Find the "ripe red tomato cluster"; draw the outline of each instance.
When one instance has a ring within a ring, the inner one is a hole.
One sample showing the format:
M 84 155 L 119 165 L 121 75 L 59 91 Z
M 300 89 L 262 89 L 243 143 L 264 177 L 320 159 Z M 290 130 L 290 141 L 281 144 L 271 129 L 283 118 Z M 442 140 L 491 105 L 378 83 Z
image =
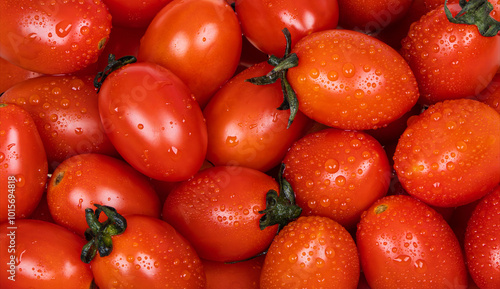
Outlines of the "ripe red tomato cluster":
M 155 0 L 0 0 L 0 288 L 239 288 L 243 289 L 322 288 L 486 288 L 500 288 L 500 0 L 468 0 L 362 0 Z

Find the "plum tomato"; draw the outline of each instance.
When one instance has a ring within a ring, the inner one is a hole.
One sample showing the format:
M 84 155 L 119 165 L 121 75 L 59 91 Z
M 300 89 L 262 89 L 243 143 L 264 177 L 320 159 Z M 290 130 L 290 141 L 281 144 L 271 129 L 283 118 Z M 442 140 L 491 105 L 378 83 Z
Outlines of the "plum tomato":
M 491 289 L 500 288 L 500 188 L 498 185 L 495 189 L 479 201 L 474 210 L 467 224 L 464 242 L 465 253 L 470 275 L 476 284 L 483 289 Z
M 238 65 L 241 54 L 242 44 L 242 37 L 239 22 L 234 12 L 225 0 L 174 0 L 161 9 L 152 21 L 141 41 L 138 59 L 142 61 L 147 61 L 159 64 L 170 70 L 180 78 L 190 89 L 201 107 L 204 107 L 210 98 L 219 88 L 225 82 L 232 77 Z
M 123 158 L 138 171 L 149 177 L 164 181 L 179 181 L 188 179 L 199 170 L 205 159 L 207 144 L 207 129 L 202 112 L 187 86 L 174 74 L 169 70 L 157 64 L 143 62 L 129 64 L 111 73 L 102 84 L 98 96 L 99 113 L 107 135 L 112 143 Z
M 86 289 L 91 288 L 93 276 L 90 266 L 82 262 L 79 257 L 82 247 L 85 243 L 84 239 L 56 224 L 37 220 L 24 219 L 16 220 L 14 228 L 5 222 L 0 225 L 0 246 L 4 251 L 0 256 L 0 288 L 19 289 L 33 288 L 42 289 L 59 289 L 68 288 L 69 283 L 73 289 Z
M 400 195 L 392 195 L 377 200 L 362 216 L 357 228 L 356 239 L 360 257 L 362 269 L 371 288 L 375 289 L 384 288 L 424 288 L 428 289 L 457 288 L 467 288 L 467 272 L 461 248 L 453 231 L 442 217 L 435 211 L 424 203 L 410 196 Z
M 36 208 L 41 198 L 45 188 L 47 179 L 48 165 L 43 144 L 34 122 L 29 113 L 17 105 L 0 103 L 0 172 L 1 176 L 0 183 L 0 199 L 2 205 L 0 209 L 0 222 L 3 222 L 28 217 Z
M 336 28 L 339 16 L 338 5 L 337 0 L 296 1 L 290 0 L 237 0 L 235 3 L 235 10 L 240 21 L 243 33 L 254 46 L 265 53 L 282 57 L 285 50 L 286 42 L 281 31 L 286 27 L 290 31 L 292 38 L 292 46 L 303 37 L 311 33 L 323 30 Z
M 54 170 L 62 161 L 74 155 L 86 153 L 96 153 L 117 156 L 118 153 L 107 137 L 100 119 L 98 108 L 98 100 L 92 77 L 88 76 L 79 76 L 65 75 L 51 76 L 47 75 L 26 80 L 13 86 L 2 95 L 0 101 L 17 104 L 27 110 L 33 118 L 42 139 L 48 159 L 50 171 Z
M 313 33 L 301 39 L 292 50 L 298 57 L 298 66 L 290 68 L 287 74 L 287 78 L 296 93 L 299 104 L 299 109 L 312 119 L 329 126 L 344 129 L 366 130 L 382 127 L 402 116 L 416 104 L 419 94 L 416 80 L 409 66 L 397 51 L 377 39 L 355 31 L 336 29 Z
M 281 161 L 291 144 L 304 134 L 312 122 L 300 112 L 296 115 L 292 124 L 287 129 L 290 111 L 277 109 L 283 101 L 283 96 L 281 86 L 279 82 L 267 85 L 254 85 L 245 80 L 265 74 L 273 67 L 263 61 L 245 70 L 226 83 L 211 99 L 203 112 L 206 119 L 208 135 L 207 159 L 216 165 L 235 165 L 248 167 L 265 172 L 278 165 Z
M 61 74 L 75 72 L 84 68 L 97 60 L 107 42 L 111 29 L 111 17 L 106 6 L 99 0 L 60 1 L 0 0 L 0 11 L 5 12 L 0 19 L 0 57 L 28 70 L 46 74 Z
M 261 275 L 260 289 L 304 288 L 353 289 L 357 288 L 360 272 L 360 267 L 357 248 L 353 239 L 346 229 L 336 222 L 326 217 L 314 216 L 303 216 L 285 226 L 274 239 L 266 255 Z
M 240 261 L 254 256 L 264 251 L 270 244 L 277 231 L 277 226 L 271 226 L 261 230 L 259 226 L 259 221 L 262 216 L 259 212 L 266 208 L 266 195 L 269 190 L 279 191 L 277 182 L 271 177 L 260 171 L 244 167 L 230 166 L 216 166 L 199 172 L 192 178 L 178 185 L 168 196 L 164 204 L 162 218 L 170 224 L 192 244 L 201 258 L 214 261 Z
M 88 226 L 85 217 L 85 208 L 90 207 L 94 204 L 101 204 L 114 207 L 123 214 L 139 214 L 159 218 L 161 207 L 158 196 L 147 178 L 123 161 L 105 155 L 95 154 L 84 154 L 71 157 L 59 165 L 52 175 L 48 185 L 47 194 L 47 200 L 50 212 L 55 222 L 83 236 L 85 231 Z
M 290 148 L 283 161 L 285 168 L 283 175 L 293 188 L 297 205 L 301 206 L 303 215 L 317 215 L 329 217 L 347 228 L 354 227 L 363 212 L 374 202 L 386 194 L 390 185 L 391 170 L 387 156 L 382 146 L 371 136 L 363 132 L 345 131 L 333 128 L 329 128 L 307 135 L 299 140 Z
M 407 128 L 398 142 L 394 156 L 394 168 L 401 183 L 406 191 L 411 195 L 431 205 L 445 207 L 453 207 L 467 204 L 481 198 L 493 189 L 500 181 L 500 114 L 487 105 L 475 100 L 467 99 L 457 99 L 437 103 L 431 106 L 420 115 L 411 119 Z

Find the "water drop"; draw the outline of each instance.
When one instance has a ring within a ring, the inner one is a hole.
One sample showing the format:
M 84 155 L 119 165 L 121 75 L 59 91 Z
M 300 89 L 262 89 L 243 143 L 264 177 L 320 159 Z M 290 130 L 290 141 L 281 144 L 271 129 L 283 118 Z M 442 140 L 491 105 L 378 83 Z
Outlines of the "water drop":
M 427 270 L 427 265 L 425 261 L 420 259 L 419 259 L 414 262 L 415 270 L 419 273 L 425 273 Z
M 346 182 L 346 178 L 344 176 L 340 175 L 341 176 L 337 176 L 335 179 L 335 183 L 339 186 L 344 186 Z
M 353 64 L 351 63 L 347 63 L 343 65 L 342 71 L 345 77 L 350 78 L 354 76 L 355 74 L 355 68 Z
M 138 129 L 142 130 L 144 127 L 144 125 L 143 124 L 139 124 L 137 125 Z
M 409 265 L 411 261 L 411 257 L 406 255 L 400 255 L 393 259 L 393 261 L 400 264 L 401 265 Z
M 232 147 L 236 146 L 237 144 L 238 146 L 239 141 L 236 136 L 228 136 L 226 139 L 226 145 Z
M 325 166 L 325 170 L 329 173 L 336 173 L 339 169 L 339 164 L 337 160 L 335 159 L 328 159 L 325 163 L 324 168 Z
M 56 29 L 56 33 L 59 37 L 63 38 L 67 36 L 70 32 L 72 28 L 72 24 L 71 22 L 67 20 L 60 21 L 62 22 L 57 23 L 55 29 Z

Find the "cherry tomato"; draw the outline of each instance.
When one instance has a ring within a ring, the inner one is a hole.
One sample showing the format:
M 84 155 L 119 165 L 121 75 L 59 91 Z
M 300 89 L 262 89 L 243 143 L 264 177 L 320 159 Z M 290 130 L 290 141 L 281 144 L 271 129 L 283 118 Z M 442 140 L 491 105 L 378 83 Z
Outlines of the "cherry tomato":
M 203 265 L 207 281 L 207 285 L 206 289 L 231 289 L 235 288 L 242 289 L 260 289 L 260 276 L 264 259 L 263 255 L 250 260 L 234 263 L 228 263 L 206 260 L 202 260 Z
M 453 99 L 469 97 L 477 94 L 486 87 L 500 67 L 500 37 L 483 37 L 476 26 L 451 23 L 446 17 L 444 9 L 437 8 L 424 16 L 411 27 L 407 37 L 402 40 L 402 48 L 401 53 L 410 65 L 418 82 L 420 94 L 420 102 L 424 104 L 431 104 L 448 99 Z M 456 15 L 462 8 L 457 4 L 448 4 L 451 14 Z M 424 31 L 432 31 L 432 33 L 424 33 Z
M 19 289 L 33 288 L 42 289 L 61 289 L 70 287 L 77 289 L 87 289 L 91 286 L 93 275 L 89 265 L 82 262 L 79 257 L 82 246 L 85 244 L 85 240 L 62 227 L 52 223 L 36 220 L 25 219 L 16 221 L 14 225 L 3 222 L 0 226 L 0 244 L 3 251 L 0 255 L 1 264 L 0 269 L 0 288 Z
M 266 255 L 262 270 L 260 288 L 264 289 L 293 288 L 357 288 L 360 272 L 360 268 L 357 249 L 352 237 L 340 224 L 326 217 L 310 216 L 300 218 L 284 227 L 273 241 Z
M 338 0 L 339 10 L 339 24 L 344 28 L 354 30 L 370 32 L 380 30 L 386 27 L 390 24 L 396 22 L 404 17 L 414 0 L 392 0 L 388 1 L 382 0 Z
M 213 97 L 204 110 L 207 125 L 208 137 L 207 159 L 216 165 L 235 165 L 248 167 L 262 171 L 267 171 L 279 164 L 292 143 L 301 137 L 311 123 L 309 119 L 299 112 L 296 116 L 291 126 L 287 128 L 290 111 L 277 109 L 283 101 L 283 96 L 281 86 L 278 82 L 268 85 L 256 85 L 249 83 L 246 79 L 263 75 L 272 69 L 270 65 L 264 62 L 245 70 L 226 83 Z
M 28 111 L 33 118 L 44 144 L 51 171 L 55 169 L 62 161 L 74 155 L 86 153 L 98 153 L 117 156 L 117 152 L 106 135 L 98 111 L 98 100 L 91 76 L 81 76 L 61 75 L 59 76 L 43 76 L 27 80 L 17 84 L 4 93 L 0 99 L 5 102 L 14 103 L 21 106 Z
M 157 63 L 170 70 L 186 83 L 196 98 L 201 107 L 204 107 L 210 98 L 219 88 L 225 82 L 232 77 L 238 65 L 242 47 L 241 31 L 238 20 L 232 9 L 225 0 L 173 0 L 158 13 L 149 26 L 141 42 L 138 60 Z
M 166 5 L 173 0 L 145 0 L 141 1 L 127 0 L 101 0 L 108 8 L 111 15 L 113 24 L 115 25 L 127 27 L 147 27 L 158 12 Z
M 17 105 L 0 103 L 0 171 L 1 175 L 0 184 L 0 197 L 1 201 L 0 214 L 0 222 L 10 221 L 28 217 L 36 208 L 43 194 L 47 178 L 48 166 L 43 144 L 34 122 L 29 113 Z
M 180 184 L 169 194 L 164 204 L 162 218 L 179 231 L 194 247 L 201 258 L 214 261 L 240 261 L 254 256 L 265 250 L 271 242 L 277 231 L 277 226 L 273 226 L 260 230 L 259 221 L 262 215 L 258 213 L 266 208 L 266 194 L 270 189 L 278 191 L 278 184 L 273 178 L 259 171 L 250 168 L 231 166 L 217 166 L 200 171 L 191 179 Z
M 252 44 L 260 50 L 267 54 L 275 55 L 281 57 L 285 50 L 286 42 L 281 31 L 286 27 L 290 31 L 292 38 L 292 46 L 303 37 L 311 33 L 327 29 L 332 29 L 336 28 L 339 16 L 337 0 L 296 1 L 260 0 L 237 0 L 235 3 L 235 10 L 240 21 L 243 33 Z
M 443 218 L 435 211 L 423 203 L 409 196 L 399 195 L 385 197 L 377 201 L 363 214 L 356 233 L 357 246 L 359 251 L 362 269 L 371 288 L 375 289 L 382 288 L 467 288 L 467 273 L 461 249 L 458 241 L 452 230 Z
M 498 225 L 500 222 L 500 186 L 497 186 L 494 190 L 479 201 L 472 214 L 467 225 L 464 242 L 465 252 L 467 263 L 471 276 L 474 281 L 480 288 L 489 289 L 500 288 L 500 255 L 499 251 L 500 247 L 500 229 Z
M 345 129 L 354 129 L 363 130 L 381 127 L 399 118 L 414 106 L 418 98 L 418 90 L 415 78 L 409 66 L 399 54 L 389 46 L 374 38 L 355 31 L 337 29 L 313 33 L 301 39 L 292 50 L 298 57 L 299 65 L 288 70 L 287 77 L 292 87 L 296 92 L 300 110 L 312 119 L 329 126 Z
M 41 74 L 27 70 L 15 65 L 0 57 L 0 93 L 2 93 L 14 85 L 24 80 L 36 77 Z
M 1 0 L 0 5 L 0 10 L 5 12 L 0 19 L 0 56 L 13 63 L 28 70 L 46 74 L 54 74 L 69 73 L 77 71 L 96 61 L 107 41 L 111 28 L 111 17 L 105 5 L 99 0 L 61 1 Z
M 296 195 L 296 202 L 303 210 L 302 215 L 318 215 L 328 217 L 348 228 L 355 226 L 363 212 L 374 202 L 386 194 L 389 187 L 391 172 L 387 156 L 381 145 L 373 137 L 361 132 L 351 132 L 330 128 L 307 135 L 294 144 L 284 158 L 285 170 L 283 175 L 291 185 Z
M 419 116 L 412 119 L 404 133 L 400 138 L 394 156 L 394 168 L 405 190 L 411 195 L 431 205 L 446 207 L 460 206 L 474 201 L 481 198 L 493 189 L 500 181 L 500 115 L 490 107 L 478 101 L 466 99 L 459 99 L 441 102 L 431 106 Z
M 114 207 L 123 214 L 135 214 L 146 215 L 159 218 L 161 207 L 158 196 L 150 184 L 148 179 L 126 163 L 108 156 L 97 154 L 84 154 L 71 157 L 59 165 L 52 175 L 47 190 L 47 200 L 50 212 L 55 222 L 83 236 L 85 231 L 88 226 L 85 217 L 85 208 L 90 207 L 94 204 L 101 204 Z
M 152 178 L 165 181 L 179 181 L 187 179 L 196 173 L 202 165 L 206 155 L 207 139 L 206 125 L 200 108 L 185 85 L 178 77 L 168 70 L 156 64 L 144 62 L 130 64 L 110 74 L 104 82 L 99 93 L 99 112 L 107 135 L 120 154 L 129 164 L 142 173 Z

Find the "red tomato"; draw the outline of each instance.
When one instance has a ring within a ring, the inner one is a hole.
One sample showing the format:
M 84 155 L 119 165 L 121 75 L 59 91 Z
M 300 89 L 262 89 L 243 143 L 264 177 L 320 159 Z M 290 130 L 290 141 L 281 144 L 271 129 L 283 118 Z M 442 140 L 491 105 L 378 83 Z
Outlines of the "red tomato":
M 500 223 L 500 186 L 497 186 L 492 192 L 479 201 L 470 218 L 467 226 L 464 243 L 467 263 L 471 276 L 477 285 L 483 289 L 491 289 L 500 288 L 500 227 L 498 226 Z
M 337 25 L 339 14 L 337 0 L 295 1 L 288 0 L 284 1 L 272 0 L 237 0 L 235 3 L 235 10 L 240 21 L 243 33 L 254 46 L 265 53 L 282 57 L 285 50 L 286 42 L 283 36 L 282 29 L 286 27 L 290 31 L 292 38 L 292 47 L 299 40 L 310 33 L 328 29 L 334 29 Z
M 159 218 L 161 207 L 158 196 L 150 184 L 148 179 L 124 162 L 105 155 L 95 154 L 84 154 L 72 157 L 66 160 L 54 171 L 48 185 L 47 200 L 51 214 L 55 222 L 83 236 L 83 234 L 88 227 L 85 217 L 85 209 L 95 204 L 100 204 L 114 207 L 123 214 L 139 214 Z
M 500 181 L 500 125 L 500 115 L 490 107 L 478 101 L 466 99 L 458 99 L 438 103 L 430 107 L 419 116 L 413 119 L 399 140 L 394 156 L 394 168 L 404 188 L 409 194 L 433 206 L 451 207 L 463 205 L 479 199 L 492 190 Z
M 373 137 L 361 132 L 350 132 L 331 128 L 307 135 L 295 143 L 290 149 L 283 161 L 285 165 L 284 177 L 291 185 L 296 195 L 296 202 L 303 210 L 302 215 L 318 215 L 328 217 L 348 228 L 355 226 L 363 212 L 374 202 L 386 194 L 389 187 L 391 172 L 387 156 L 381 145 Z
M 342 288 L 357 288 L 360 273 L 360 269 L 357 248 L 351 235 L 339 224 L 328 218 L 316 216 L 300 217 L 300 218 L 284 227 L 273 241 L 266 255 L 262 270 L 260 288 L 265 289 L 300 288 L 329 288 L 333 289 Z
M 444 9 L 437 8 L 424 16 L 411 27 L 407 37 L 403 39 L 401 53 L 407 61 L 412 69 L 418 82 L 420 94 L 420 102 L 424 104 L 431 104 L 448 99 L 455 99 L 469 97 L 477 94 L 486 87 L 500 67 L 500 37 L 485 37 L 480 34 L 477 27 L 473 25 L 469 25 L 450 23 L 445 14 Z M 457 4 L 448 4 L 451 14 L 456 15 L 462 8 Z
M 90 262 L 96 285 L 101 289 L 120 288 L 146 288 L 150 289 L 167 288 L 205 289 L 206 280 L 201 261 L 196 252 L 186 240 L 169 224 L 159 219 L 140 215 L 129 215 L 126 219 L 127 227 L 123 233 L 112 237 L 112 250 L 109 256 L 102 257 L 98 255 Z
M 338 0 L 339 10 L 339 24 L 344 28 L 355 30 L 368 32 L 380 30 L 386 27 L 390 24 L 396 22 L 404 17 L 414 0 L 392 0 L 388 1 L 384 0 Z
M 185 237 L 194 247 L 201 258 L 214 261 L 240 261 L 254 256 L 265 250 L 271 242 L 277 231 L 277 226 L 268 227 L 263 230 L 259 229 L 259 221 L 262 216 L 259 212 L 266 208 L 266 193 L 271 190 L 279 191 L 277 182 L 269 176 L 259 171 L 243 167 L 217 166 L 201 171 L 189 180 L 182 183 L 169 194 L 164 204 L 162 217 Z
M 0 182 L 0 198 L 1 202 L 0 211 L 0 222 L 11 221 L 21 218 L 26 218 L 35 210 L 43 194 L 47 178 L 48 166 L 43 144 L 34 122 L 29 113 L 17 105 L 0 103 L 0 171 L 1 175 Z
M 16 220 L 15 226 L 4 222 L 0 227 L 0 247 L 4 250 L 0 256 L 0 284 L 0 288 L 19 289 L 33 288 L 42 289 L 62 289 L 70 287 L 76 289 L 86 289 L 90 288 L 93 278 L 92 272 L 89 265 L 82 262 L 79 257 L 82 248 L 85 243 L 84 239 L 65 229 L 55 224 L 37 220 Z
M 483 90 L 477 95 L 475 96 L 477 100 L 481 101 L 481 102 L 485 103 L 494 109 L 499 113 L 500 113 L 500 72 L 497 72 L 492 80 L 487 87 Z
M 14 103 L 21 106 L 28 111 L 33 118 L 44 144 L 51 171 L 55 169 L 62 161 L 74 155 L 86 153 L 98 153 L 117 156 L 117 152 L 106 135 L 99 116 L 96 90 L 93 84 L 93 78 L 89 76 L 78 76 L 62 75 L 60 76 L 43 76 L 27 80 L 17 84 L 4 93 L 0 100 L 5 102 Z
M 358 32 L 338 29 L 340 30 L 328 30 L 311 34 L 301 39 L 291 51 L 298 55 L 299 65 L 288 70 L 287 78 L 297 95 L 300 110 L 309 117 L 321 123 L 334 127 L 345 129 L 356 129 L 363 130 L 381 127 L 399 118 L 414 106 L 418 98 L 418 90 L 416 81 L 410 68 L 401 56 L 394 49 L 374 38 Z
M 238 65 L 241 53 L 241 32 L 238 20 L 231 7 L 223 0 L 173 0 L 158 13 L 149 26 L 141 42 L 139 54 L 139 60 L 157 63 L 170 70 L 186 83 L 196 98 L 201 107 L 204 107 L 210 98 L 219 88 L 225 82 L 232 77 Z
M 112 24 L 127 27 L 147 27 L 158 12 L 167 4 L 173 0 L 144 0 L 140 1 L 128 0 L 101 0 L 107 6 L 112 17 Z
M 467 288 L 467 272 L 459 243 L 451 228 L 439 214 L 423 203 L 409 196 L 398 195 L 384 197 L 376 202 L 364 213 L 358 226 L 356 237 L 363 272 L 371 288 L 424 288 L 428 289 L 457 288 Z
M 14 85 L 24 80 L 36 77 L 41 74 L 27 70 L 15 65 L 0 57 L 0 93 L 2 93 Z
M 226 83 L 213 97 L 203 111 L 207 122 L 208 140 L 207 159 L 216 165 L 235 165 L 248 167 L 262 171 L 267 171 L 279 164 L 292 143 L 301 137 L 310 124 L 310 120 L 300 112 L 296 116 L 291 126 L 287 128 L 290 111 L 277 109 L 283 101 L 283 93 L 279 82 L 268 85 L 255 85 L 245 81 L 247 79 L 263 75 L 272 69 L 272 66 L 264 62 L 245 70 Z
M 96 61 L 107 41 L 111 28 L 111 17 L 105 5 L 98 0 L 64 1 L 0 0 L 0 10 L 4 12 L 0 20 L 0 56 L 13 63 L 28 70 L 46 74 L 52 74 L 69 73 L 77 71 Z
M 260 256 L 250 260 L 234 263 L 228 263 L 206 260 L 202 260 L 203 265 L 207 281 L 207 285 L 206 289 L 231 289 L 235 288 L 242 289 L 260 289 L 260 278 L 264 257 Z
M 185 84 L 173 73 L 159 65 L 145 62 L 129 64 L 109 75 L 104 82 L 99 93 L 99 111 L 106 133 L 113 144 L 125 160 L 140 172 L 152 178 L 165 181 L 179 181 L 187 179 L 196 173 L 202 165 L 206 155 L 207 139 L 206 127 L 201 109 L 192 96 Z

